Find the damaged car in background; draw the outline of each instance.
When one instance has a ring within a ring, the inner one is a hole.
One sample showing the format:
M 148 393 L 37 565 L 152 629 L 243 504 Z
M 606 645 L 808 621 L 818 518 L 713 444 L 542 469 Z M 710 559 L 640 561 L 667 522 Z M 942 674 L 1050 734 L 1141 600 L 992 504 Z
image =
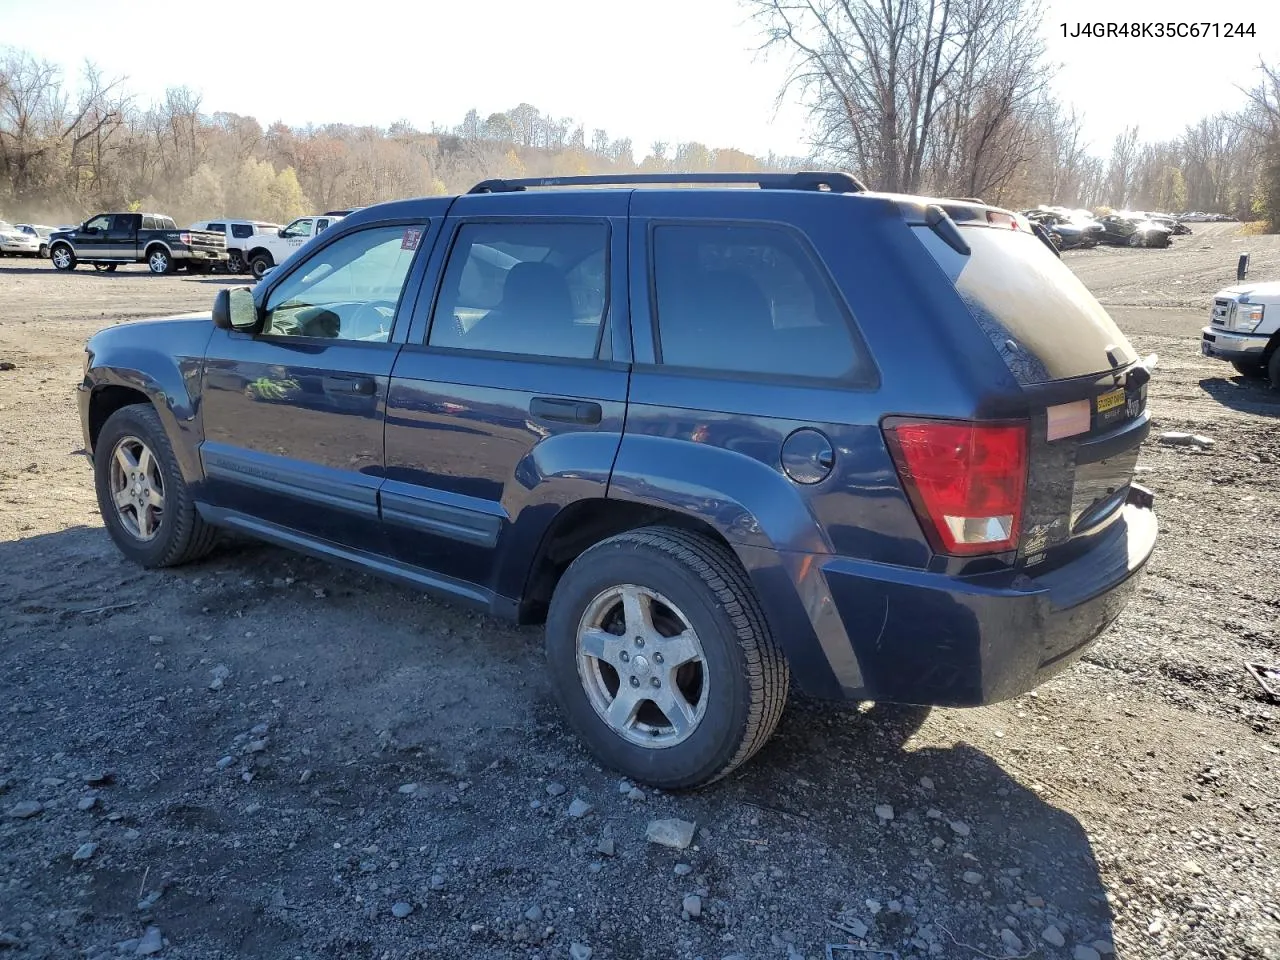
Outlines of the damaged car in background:
M 1033 223 L 1041 225 L 1053 236 L 1058 249 L 1064 250 L 1097 246 L 1100 237 L 1106 228 L 1085 211 L 1074 211 L 1063 208 L 1042 206 L 1036 209 L 1024 211 L 1024 215 Z
M 1100 243 L 1115 246 L 1162 248 L 1170 246 L 1173 232 L 1170 228 L 1145 217 L 1127 212 L 1118 212 L 1102 217 L 1099 221 L 1105 229 L 1098 237 Z

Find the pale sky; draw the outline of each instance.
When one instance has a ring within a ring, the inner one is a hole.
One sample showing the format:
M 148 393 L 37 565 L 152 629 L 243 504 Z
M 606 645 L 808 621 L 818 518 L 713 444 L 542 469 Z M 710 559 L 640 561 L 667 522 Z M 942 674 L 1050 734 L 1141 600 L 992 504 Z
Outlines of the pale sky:
M 550 114 L 607 129 L 613 138 L 631 136 L 639 160 L 653 140 L 697 140 L 710 146 L 806 155 L 806 114 L 793 99 L 774 109 L 786 64 L 757 54 L 758 34 L 736 0 L 464 0 L 223 3 L 206 7 L 102 0 L 0 0 L 0 45 L 20 46 L 63 65 L 73 76 L 87 56 L 111 75 L 123 74 L 143 102 L 183 83 L 202 93 L 204 109 L 252 115 L 262 123 L 342 122 L 383 126 L 404 118 L 420 129 L 457 124 L 472 105 L 485 114 L 527 102 Z M 1051 59 L 1063 65 L 1055 85 L 1085 116 L 1087 136 L 1101 153 L 1127 124 L 1138 124 L 1142 138 L 1172 138 L 1205 113 L 1238 107 L 1242 97 L 1233 84 L 1253 85 L 1259 56 L 1280 63 L 1280 1 L 1258 0 L 1047 0 L 1043 29 Z M 1202 21 L 1212 15 L 1217 21 L 1255 22 L 1257 39 L 1063 39 L 1060 23 L 1089 20 Z

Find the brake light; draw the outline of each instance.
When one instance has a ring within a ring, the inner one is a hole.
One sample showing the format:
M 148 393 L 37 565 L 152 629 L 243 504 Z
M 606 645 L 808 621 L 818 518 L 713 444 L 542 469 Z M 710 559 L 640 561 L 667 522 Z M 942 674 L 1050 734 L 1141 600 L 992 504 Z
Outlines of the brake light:
M 967 556 L 1008 551 L 1018 546 L 1027 479 L 1027 425 L 893 419 L 885 422 L 885 435 L 906 493 L 935 551 L 946 554 Z
M 191 233 L 180 233 L 179 240 L 182 245 L 191 246 Z
M 1017 230 L 1018 226 L 1016 218 L 1010 214 L 992 210 L 988 210 L 986 215 L 988 223 L 993 226 L 1006 227 Z

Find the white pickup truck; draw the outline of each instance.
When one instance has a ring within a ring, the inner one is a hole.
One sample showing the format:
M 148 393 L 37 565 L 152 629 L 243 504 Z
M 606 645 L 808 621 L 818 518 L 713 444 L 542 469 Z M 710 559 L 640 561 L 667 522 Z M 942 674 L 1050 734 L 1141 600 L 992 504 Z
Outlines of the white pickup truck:
M 1280 391 L 1280 281 L 1258 283 L 1243 283 L 1222 289 L 1214 296 L 1209 325 L 1202 330 L 1201 350 L 1203 355 L 1229 361 L 1243 376 L 1268 377 L 1273 388 Z
M 245 255 L 250 271 L 255 279 L 261 279 L 267 270 L 282 263 L 308 240 L 341 220 L 341 216 L 328 215 L 298 218 L 274 233 L 258 233 L 243 241 L 247 251 Z

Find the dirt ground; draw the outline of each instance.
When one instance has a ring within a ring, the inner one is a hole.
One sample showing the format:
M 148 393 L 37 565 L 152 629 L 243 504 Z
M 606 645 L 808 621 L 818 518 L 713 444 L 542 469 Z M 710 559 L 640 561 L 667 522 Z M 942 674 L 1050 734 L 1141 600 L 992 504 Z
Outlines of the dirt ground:
M 1238 236 L 1235 225 L 1196 225 L 1168 251 L 1100 249 L 1063 257 L 1108 305 L 1140 351 L 1161 356 L 1150 399 L 1158 429 L 1201 432 L 1217 441 L 1207 453 L 1147 442 L 1139 480 L 1155 490 L 1163 537 L 1138 597 L 1082 663 L 1035 693 L 995 707 L 920 713 L 791 701 L 776 738 L 739 775 L 694 794 L 635 792 L 595 765 L 561 724 L 544 675 L 539 629 L 521 629 L 272 548 L 236 545 L 195 566 L 154 574 L 124 562 L 101 529 L 73 398 L 84 338 L 107 323 L 207 307 L 221 280 L 140 272 L 55 274 L 47 265 L 0 260 L 0 358 L 17 366 L 0 374 L 0 876 L 0 958 L 122 957 L 227 958 L 816 958 L 841 941 L 880 952 L 834 952 L 834 959 L 903 957 L 1182 958 L 1280 957 L 1279 707 L 1264 700 L 1243 662 L 1280 663 L 1280 398 L 1197 352 L 1210 294 L 1233 278 L 1237 253 L 1251 251 L 1255 277 L 1280 277 L 1280 239 Z M 645 842 L 648 821 L 665 816 L 697 822 L 695 845 L 681 852 Z M 593 806 L 583 818 L 567 815 L 575 797 Z

